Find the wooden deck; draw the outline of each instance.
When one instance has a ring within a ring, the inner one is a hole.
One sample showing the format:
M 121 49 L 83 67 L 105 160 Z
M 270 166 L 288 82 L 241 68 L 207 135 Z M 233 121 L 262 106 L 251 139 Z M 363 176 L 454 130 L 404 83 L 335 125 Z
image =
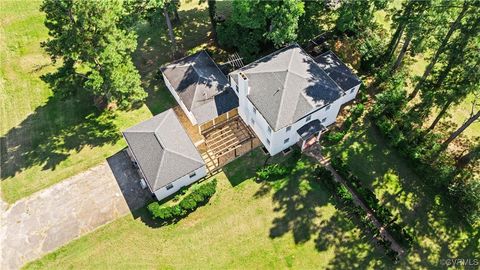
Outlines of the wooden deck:
M 240 117 L 236 117 L 203 134 L 205 141 L 203 146 L 199 147 L 202 157 L 205 161 L 209 172 L 211 173 L 219 169 L 236 158 L 248 152 L 261 144 L 260 142 L 251 129 L 244 123 Z

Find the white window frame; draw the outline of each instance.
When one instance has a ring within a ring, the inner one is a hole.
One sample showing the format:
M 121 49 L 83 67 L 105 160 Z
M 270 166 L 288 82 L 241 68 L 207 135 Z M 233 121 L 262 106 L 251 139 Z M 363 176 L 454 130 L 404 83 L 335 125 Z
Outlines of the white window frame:
M 174 187 L 172 183 L 169 183 L 169 184 L 165 186 L 166 190 L 169 190 L 173 188 Z

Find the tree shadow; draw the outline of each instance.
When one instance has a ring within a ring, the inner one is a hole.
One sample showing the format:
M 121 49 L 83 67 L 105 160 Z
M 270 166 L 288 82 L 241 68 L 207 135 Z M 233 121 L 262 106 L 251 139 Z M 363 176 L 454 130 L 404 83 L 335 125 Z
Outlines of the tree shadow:
M 0 138 L 1 160 L 1 179 L 4 180 L 13 177 L 17 174 L 34 166 L 42 166 L 42 170 L 55 170 L 58 164 L 67 159 L 72 153 L 81 151 L 84 147 L 94 147 L 109 144 L 114 144 L 121 137 L 114 120 L 115 114 L 111 112 L 100 112 L 94 106 L 90 96 L 78 94 L 74 97 L 67 99 L 62 99 L 55 95 L 50 97 L 46 103 L 38 108 L 18 125 L 10 130 Z
M 160 69 L 160 67 L 173 60 L 171 44 L 168 34 L 164 18 L 151 23 L 143 22 L 137 25 L 138 45 L 137 49 L 133 55 L 133 59 L 142 79 L 142 84 L 148 93 L 146 104 L 149 109 L 154 115 L 164 111 L 176 105 L 176 101 L 165 86 Z M 174 30 L 179 51 L 184 55 L 189 54 L 190 51 L 202 44 L 211 41 L 207 34 L 210 29 L 208 13 L 205 8 L 194 8 L 189 10 L 180 10 L 179 13 L 181 19 L 181 23 L 174 26 Z
M 452 206 L 444 191 L 425 181 L 424 177 L 415 173 L 412 169 L 415 164 L 410 163 L 398 154 L 396 150 L 392 149 L 367 118 L 361 123 L 357 123 L 356 130 L 350 131 L 347 137 L 341 144 L 334 146 L 329 150 L 331 155 L 341 155 L 345 157 L 351 169 L 360 179 L 364 185 L 372 190 L 386 207 L 399 219 L 400 223 L 411 229 L 418 240 L 410 251 L 414 254 L 401 262 L 406 268 L 441 268 L 440 259 L 457 258 L 459 252 L 470 258 L 468 253 L 473 254 L 480 249 L 477 236 L 475 241 L 475 230 L 463 221 L 457 211 Z M 386 176 L 392 174 L 399 178 L 391 179 Z M 419 259 L 409 260 L 410 257 L 416 257 Z

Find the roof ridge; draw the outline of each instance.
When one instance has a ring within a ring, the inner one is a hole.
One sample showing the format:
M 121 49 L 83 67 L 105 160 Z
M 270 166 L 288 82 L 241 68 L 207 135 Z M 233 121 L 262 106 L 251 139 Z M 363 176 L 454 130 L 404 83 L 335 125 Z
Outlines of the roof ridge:
M 290 67 L 292 63 L 294 56 L 295 55 L 293 49 L 292 52 L 291 51 L 289 62 L 287 66 L 287 70 L 285 80 L 283 83 L 283 90 L 280 102 L 279 112 L 283 109 L 284 105 L 284 98 L 286 91 L 285 92 L 286 85 L 288 81 L 289 74 L 291 73 L 290 71 Z M 280 118 L 277 118 L 277 120 L 275 124 L 275 126 L 278 126 L 279 124 Z
M 162 140 L 157 134 L 158 129 L 161 127 L 166 120 L 169 115 L 175 111 L 171 110 L 166 110 L 167 113 L 162 120 L 157 126 L 154 130 L 154 135 L 159 142 L 161 147 L 165 150 L 166 149 Z
M 238 71 L 242 71 L 249 67 L 255 63 L 259 62 L 263 59 L 275 54 L 277 54 L 285 50 L 286 50 L 291 47 L 301 47 L 297 44 L 299 43 L 292 43 L 280 49 L 274 51 L 269 54 L 262 57 L 248 64 L 243 67 L 231 72 L 232 73 Z

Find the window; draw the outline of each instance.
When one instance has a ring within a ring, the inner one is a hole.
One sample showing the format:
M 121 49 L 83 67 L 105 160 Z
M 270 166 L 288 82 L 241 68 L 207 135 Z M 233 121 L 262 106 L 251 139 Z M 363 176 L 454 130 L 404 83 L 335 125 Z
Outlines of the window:
M 332 105 L 328 105 L 325 110 L 329 110 L 331 106 Z
M 311 115 L 310 115 L 306 117 L 306 122 L 309 122 L 311 119 Z
M 189 177 L 192 178 L 196 176 L 196 172 L 194 172 L 190 174 Z
M 324 123 L 326 121 L 326 117 L 324 118 L 323 118 L 321 122 Z
M 255 107 L 253 107 L 253 114 L 255 115 L 257 111 Z
M 289 132 L 291 130 L 291 126 L 289 126 L 286 128 L 286 132 Z
M 166 190 L 169 190 L 173 188 L 173 184 L 169 184 L 166 186 Z
M 272 131 L 269 125 L 267 128 L 269 134 L 271 134 Z
M 266 140 L 268 145 L 270 145 L 270 140 L 268 139 Z
M 288 138 L 284 140 L 284 144 L 285 144 L 289 142 L 289 138 Z
M 255 123 L 255 122 L 253 118 L 251 118 L 251 124 L 254 125 Z
M 354 89 L 352 89 L 351 88 L 350 93 L 353 93 L 354 91 Z

